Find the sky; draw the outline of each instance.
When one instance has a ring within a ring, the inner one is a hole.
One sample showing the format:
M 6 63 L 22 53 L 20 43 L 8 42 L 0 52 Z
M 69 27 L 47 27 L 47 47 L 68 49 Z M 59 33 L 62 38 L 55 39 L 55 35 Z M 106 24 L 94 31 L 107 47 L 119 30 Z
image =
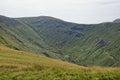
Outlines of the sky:
M 59 18 L 66 21 L 78 23 L 93 24 L 104 22 L 109 22 L 114 20 L 118 18 L 120 18 L 120 0 L 0 0 L 0 15 L 8 16 L 9 17 L 26 17 L 43 16 L 50 16 L 54 17 Z

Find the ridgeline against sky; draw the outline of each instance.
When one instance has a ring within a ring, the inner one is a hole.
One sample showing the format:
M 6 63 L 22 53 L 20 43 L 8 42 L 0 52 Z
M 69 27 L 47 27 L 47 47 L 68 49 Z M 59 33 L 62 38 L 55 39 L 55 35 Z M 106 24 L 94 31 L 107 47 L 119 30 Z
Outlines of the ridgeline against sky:
M 5 15 L 9 17 L 18 17 L 35 16 L 51 16 L 55 17 L 60 18 L 67 21 L 81 23 L 88 23 L 88 24 L 105 22 L 107 21 L 111 21 L 115 19 L 120 17 L 120 0 L 0 0 L 0 15 Z

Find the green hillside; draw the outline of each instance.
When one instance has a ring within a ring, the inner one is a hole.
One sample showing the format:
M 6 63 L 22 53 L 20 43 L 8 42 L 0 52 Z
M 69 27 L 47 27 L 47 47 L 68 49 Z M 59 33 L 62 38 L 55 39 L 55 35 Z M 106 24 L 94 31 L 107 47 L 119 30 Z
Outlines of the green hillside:
M 0 16 L 0 80 L 120 80 L 120 67 L 119 69 L 120 63 L 120 24 L 117 20 L 117 22 L 105 23 L 90 25 L 83 24 L 79 24 L 67 22 L 64 21 L 56 18 L 45 16 L 40 17 L 22 18 L 9 18 L 4 16 Z M 105 66 L 103 67 L 98 67 L 100 66 Z M 85 66 L 89 66 L 90 67 L 85 67 Z M 111 66 L 112 67 L 107 67 L 107 66 Z M 83 66 L 79 65 L 84 65 L 84 68 Z M 52 58 L 57 58 L 55 59 Z
M 112 23 L 104 23 L 92 25 L 80 24 L 73 23 L 62 21 L 62 20 L 46 16 L 44 16 L 40 17 L 22 18 L 16 19 L 23 22 L 32 28 L 47 44 L 55 49 L 57 53 L 63 55 L 64 59 L 71 62 L 82 65 L 87 66 L 91 65 L 108 66 L 120 66 L 120 27 L 120 23 L 110 22 Z
M 15 50 L 8 48 L 2 45 L 0 45 L 0 80 L 120 80 L 119 73 L 120 75 L 120 68 L 113 68 L 95 67 L 84 67 L 73 64 L 67 63 L 69 62 L 65 62 L 58 60 L 52 59 L 42 56 L 41 56 L 26 52 Z
M 45 16 L 38 17 L 18 18 L 9 18 L 4 16 L 0 16 L 0 44 L 2 44 L 10 48 L 20 51 L 26 51 L 38 54 L 47 56 L 48 57 L 55 58 L 71 62 L 77 64 L 87 66 L 111 66 L 115 67 L 116 66 L 120 66 L 120 24 L 119 22 L 115 22 L 96 24 L 89 24 L 91 25 L 83 24 L 79 24 L 67 22 L 56 18 Z
M 60 57 L 59 54 L 54 53 L 48 50 L 46 50 L 50 48 L 52 51 L 52 47 L 51 49 L 47 44 L 45 44 L 43 40 L 32 28 L 27 25 L 17 21 L 14 19 L 3 16 L 0 16 L 0 44 L 2 44 L 8 47 L 12 48 L 16 50 L 20 50 L 32 52 L 38 54 L 44 55 L 45 54 L 50 56 L 51 57 L 58 58 Z

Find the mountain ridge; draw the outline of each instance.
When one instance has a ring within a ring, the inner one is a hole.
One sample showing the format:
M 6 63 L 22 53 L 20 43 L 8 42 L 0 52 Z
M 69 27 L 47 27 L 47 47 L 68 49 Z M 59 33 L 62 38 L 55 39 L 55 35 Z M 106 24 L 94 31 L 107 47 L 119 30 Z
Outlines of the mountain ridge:
M 80 24 L 67 22 L 60 19 L 55 18 L 46 16 L 41 17 L 43 18 L 38 17 L 22 18 L 11 18 L 18 22 L 23 26 L 21 27 L 18 26 L 16 29 L 14 26 L 11 32 L 17 33 L 20 34 L 15 36 L 21 37 L 24 39 L 19 38 L 20 41 L 21 39 L 23 43 L 27 43 L 25 47 L 29 49 L 28 50 L 26 49 L 28 51 L 39 54 L 40 52 L 41 54 L 46 56 L 49 57 L 60 59 L 71 62 L 77 64 L 87 66 L 94 66 L 92 65 L 99 66 L 120 66 L 120 57 L 119 52 L 120 48 L 119 43 L 120 45 L 120 37 L 118 34 L 120 33 L 119 28 L 120 24 L 118 23 L 110 22 L 110 23 L 90 24 Z M 17 49 L 23 50 L 21 45 L 16 47 L 18 48 Z M 23 34 L 23 33 L 18 33 L 24 30 L 24 36 L 22 36 Z M 20 42 L 17 42 L 16 45 L 21 44 Z M 1 22 L 1 24 L 6 24 L 5 22 Z M 8 30 L 6 27 L 5 30 Z M 15 29 L 15 30 L 13 32 L 13 29 Z M 35 36 L 36 35 L 37 38 L 35 38 Z M 3 34 L 3 32 L 0 32 L 1 33 Z M 1 37 L 3 38 L 2 34 Z M 4 26 L 2 25 L 0 25 L 0 26 Z M 19 28 L 19 32 L 18 29 L 18 27 Z M 26 30 L 23 29 L 26 28 Z M 32 32 L 29 31 L 33 30 L 32 31 Z M 4 25 L 7 26 L 9 25 Z M 34 36 L 33 33 L 35 34 Z
M 120 23 L 120 18 L 117 19 L 112 22 L 116 23 Z

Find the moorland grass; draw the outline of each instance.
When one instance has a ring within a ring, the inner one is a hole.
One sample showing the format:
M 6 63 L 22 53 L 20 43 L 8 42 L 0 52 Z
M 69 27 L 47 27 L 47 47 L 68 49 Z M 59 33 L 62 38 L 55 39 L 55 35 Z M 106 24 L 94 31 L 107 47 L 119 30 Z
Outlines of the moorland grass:
M 120 80 L 120 68 L 104 67 L 86 67 L 80 66 L 66 62 L 60 61 L 62 60 L 57 60 L 49 58 L 42 56 L 36 55 L 31 53 L 10 49 L 1 45 L 0 48 L 0 80 Z

